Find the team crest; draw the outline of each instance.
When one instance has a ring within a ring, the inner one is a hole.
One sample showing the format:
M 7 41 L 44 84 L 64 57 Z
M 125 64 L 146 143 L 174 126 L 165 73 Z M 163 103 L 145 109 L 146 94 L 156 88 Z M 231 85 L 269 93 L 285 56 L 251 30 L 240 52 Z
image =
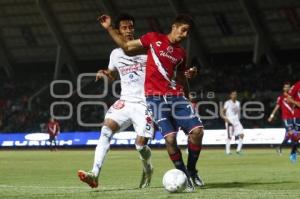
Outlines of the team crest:
M 169 53 L 173 53 L 173 49 L 174 50 L 172 46 L 168 46 L 167 49 L 168 54 Z

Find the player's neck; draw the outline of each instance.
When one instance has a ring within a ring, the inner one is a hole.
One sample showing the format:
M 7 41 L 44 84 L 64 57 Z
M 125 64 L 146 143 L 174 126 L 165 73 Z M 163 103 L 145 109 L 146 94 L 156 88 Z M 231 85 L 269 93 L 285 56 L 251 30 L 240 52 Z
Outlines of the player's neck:
M 176 44 L 174 37 L 172 36 L 172 32 L 170 32 L 167 36 L 168 39 L 171 44 Z

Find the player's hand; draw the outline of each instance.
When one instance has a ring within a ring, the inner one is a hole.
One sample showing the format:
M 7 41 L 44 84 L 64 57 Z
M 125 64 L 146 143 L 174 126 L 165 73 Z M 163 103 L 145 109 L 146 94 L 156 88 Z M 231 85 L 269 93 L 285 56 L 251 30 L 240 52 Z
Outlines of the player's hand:
M 100 15 L 102 16 L 98 16 L 97 19 L 104 29 L 108 29 L 108 28 L 112 27 L 112 22 L 110 21 L 112 21 L 110 16 L 108 15 Z
M 226 118 L 224 119 L 226 123 L 231 124 L 231 122 L 227 119 L 229 118 Z
M 96 82 L 103 78 L 105 76 L 106 76 L 105 70 L 101 70 L 97 71 L 97 72 L 95 80 Z
M 184 73 L 186 78 L 194 78 L 197 74 L 198 72 L 197 67 L 193 66 L 195 67 L 189 68 L 189 69 L 184 72 L 186 73 Z
M 269 117 L 267 121 L 271 123 L 273 121 L 273 117 Z
M 96 75 L 95 81 L 97 82 L 99 80 L 105 77 L 106 77 L 110 80 L 114 80 L 114 78 L 112 74 L 106 70 L 99 70 Z

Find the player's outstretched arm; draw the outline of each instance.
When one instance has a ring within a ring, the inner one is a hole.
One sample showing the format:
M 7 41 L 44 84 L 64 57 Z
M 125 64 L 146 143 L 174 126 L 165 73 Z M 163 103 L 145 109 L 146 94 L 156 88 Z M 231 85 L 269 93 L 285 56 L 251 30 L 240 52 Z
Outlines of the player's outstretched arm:
M 115 71 L 114 71 L 107 69 L 105 70 L 101 70 L 97 71 L 96 77 L 95 80 L 96 82 L 106 76 L 110 81 L 114 81 L 116 78 Z
M 279 105 L 276 105 L 269 117 L 268 120 L 268 122 L 272 122 L 273 119 L 275 115 L 279 108 Z
M 140 50 L 143 50 L 143 47 L 139 39 L 137 40 L 125 41 L 121 35 L 119 34 L 118 30 L 113 28 L 112 25 L 111 21 L 111 17 L 107 15 L 101 15 L 103 16 L 99 16 L 97 19 L 101 25 L 105 30 L 107 30 L 111 37 L 117 45 L 123 49 L 125 53 L 131 53 L 136 52 Z

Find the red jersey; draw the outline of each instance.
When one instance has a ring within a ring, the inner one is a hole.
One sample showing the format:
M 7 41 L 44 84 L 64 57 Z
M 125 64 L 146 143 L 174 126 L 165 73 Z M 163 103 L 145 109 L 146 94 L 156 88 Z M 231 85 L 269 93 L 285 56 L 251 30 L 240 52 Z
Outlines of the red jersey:
M 183 86 L 176 81 L 176 77 L 177 73 L 186 70 L 185 64 L 186 54 L 185 50 L 181 46 L 177 44 L 172 44 L 168 39 L 167 35 L 154 32 L 150 32 L 142 36 L 140 40 L 143 46 L 148 49 L 147 56 L 145 84 L 145 92 L 146 96 L 153 95 L 184 95 Z
M 289 94 L 295 101 L 300 102 L 300 81 L 299 81 L 295 83 L 291 88 L 289 92 Z M 300 118 L 300 107 L 295 106 L 294 113 L 295 118 Z
M 59 126 L 58 122 L 48 122 L 47 126 L 47 130 L 49 135 L 55 135 L 55 136 L 57 135 L 59 130 Z
M 293 106 L 292 104 L 287 102 L 287 97 L 283 94 L 281 95 L 277 98 L 277 104 L 280 108 L 281 110 L 281 114 L 282 120 L 289 119 L 293 119 L 294 117 L 294 113 Z

